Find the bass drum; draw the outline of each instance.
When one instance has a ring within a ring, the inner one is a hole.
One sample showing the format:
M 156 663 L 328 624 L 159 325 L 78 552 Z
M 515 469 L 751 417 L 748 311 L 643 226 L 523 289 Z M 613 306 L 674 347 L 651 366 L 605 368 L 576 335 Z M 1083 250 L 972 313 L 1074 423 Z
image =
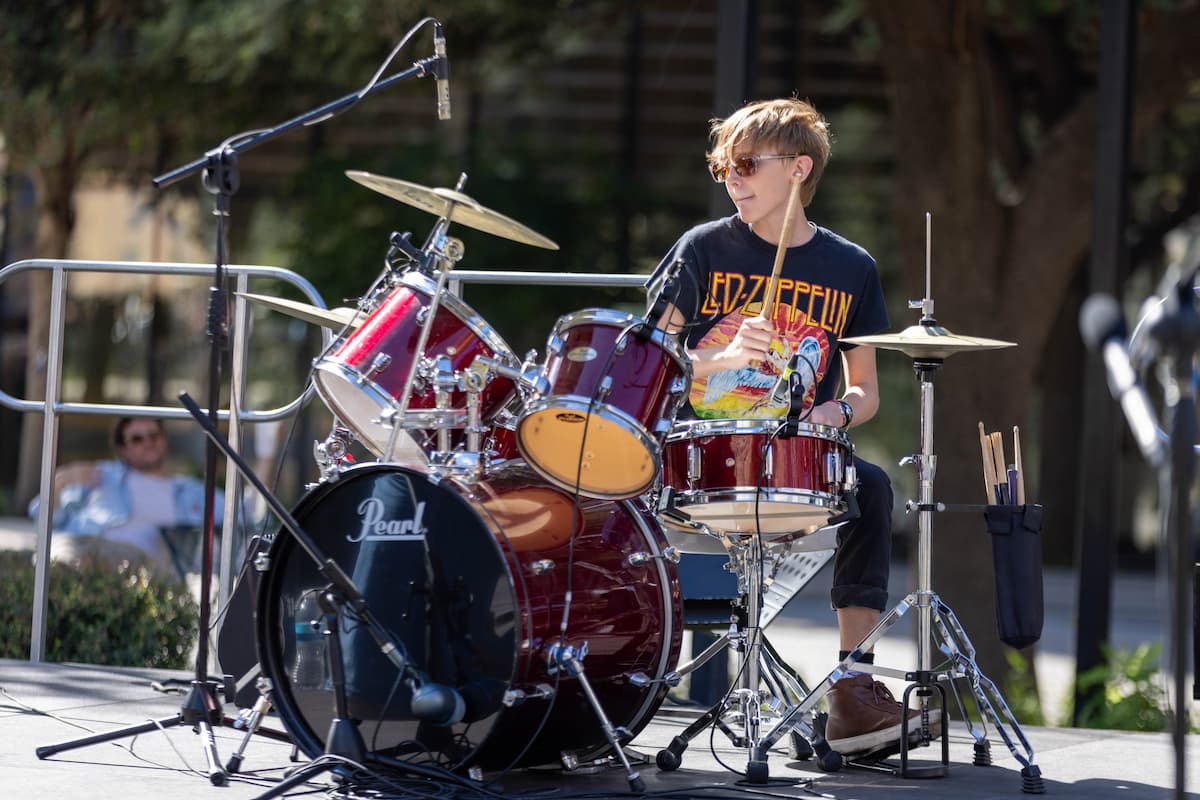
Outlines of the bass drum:
M 658 680 L 675 666 L 680 648 L 682 609 L 675 566 L 661 555 L 666 542 L 652 515 L 638 499 L 616 502 L 572 497 L 514 459 L 470 485 L 435 479 L 420 468 L 388 464 L 357 465 L 307 494 L 292 513 L 322 551 L 350 576 L 379 620 L 405 648 L 411 665 L 433 682 L 457 690 L 466 705 L 462 721 L 447 726 L 414 719 L 410 707 L 412 691 L 350 611 L 339 624 L 350 718 L 358 719 L 367 748 L 376 754 L 433 761 L 451 768 L 474 765 L 489 769 L 557 763 L 564 752 L 588 760 L 609 749 L 602 730 L 576 678 L 553 670 L 548 655 L 558 641 L 568 589 L 572 597 L 565 643 L 578 649 L 586 643 L 585 672 L 611 722 L 635 734 L 650 721 L 668 691 L 661 681 L 638 686 L 629 677 L 637 672 Z M 327 583 L 296 538 L 282 531 L 270 547 L 256 602 L 256 641 L 264 674 L 274 682 L 274 705 L 298 747 L 311 759 L 323 754 L 335 699 L 324 658 L 325 638 L 312 635 L 316 595 Z M 553 688 L 551 700 L 538 689 Z

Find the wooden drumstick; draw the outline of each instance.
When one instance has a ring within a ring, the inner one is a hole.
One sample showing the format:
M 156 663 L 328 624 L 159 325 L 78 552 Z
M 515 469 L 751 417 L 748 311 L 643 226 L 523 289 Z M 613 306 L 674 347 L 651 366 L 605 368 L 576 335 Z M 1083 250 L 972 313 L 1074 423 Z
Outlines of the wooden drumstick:
M 777 301 L 777 290 L 782 267 L 790 241 L 797 210 L 801 205 L 800 195 L 803 181 L 801 176 L 795 175 L 791 183 L 789 196 L 771 275 L 765 290 L 760 316 L 774 323 Z M 757 366 L 758 362 L 754 361 L 751 366 Z
M 985 483 L 985 503 L 990 504 L 995 502 L 993 491 L 995 480 L 993 475 L 994 467 L 994 460 L 992 456 L 988 436 L 985 431 L 984 424 L 981 420 L 978 424 L 983 466 L 983 475 Z
M 1017 473 L 1017 496 L 1013 501 L 1018 505 L 1025 505 L 1024 476 L 1018 426 L 1014 426 L 1013 430 L 1014 444 L 1014 463 Z
M 1002 504 L 1011 503 L 1011 499 L 1005 499 L 1005 492 L 999 488 L 1005 486 L 1007 473 L 1002 436 L 999 432 L 989 434 L 994 462 L 994 474 L 997 482 L 998 502 Z
M 801 204 L 800 198 L 803 181 L 798 174 L 793 179 L 772 271 L 763 300 L 762 316 L 774 322 L 777 300 L 776 296 L 782 267 L 790 241 L 797 211 Z

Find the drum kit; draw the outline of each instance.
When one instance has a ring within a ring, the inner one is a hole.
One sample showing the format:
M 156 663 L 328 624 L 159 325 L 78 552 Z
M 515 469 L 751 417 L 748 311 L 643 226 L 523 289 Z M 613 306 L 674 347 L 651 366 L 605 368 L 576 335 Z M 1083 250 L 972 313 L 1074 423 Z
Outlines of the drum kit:
M 649 319 L 610 309 L 583 309 L 560 318 L 548 338 L 544 360 L 519 359 L 498 332 L 445 285 L 464 248 L 446 232 L 452 222 L 530 245 L 556 249 L 554 242 L 471 199 L 461 189 L 429 188 L 364 172 L 349 172 L 354 181 L 439 218 L 422 249 L 395 235 L 385 271 L 356 308 L 323 309 L 260 295 L 246 295 L 254 302 L 338 331 L 314 365 L 315 389 L 336 419 L 332 434 L 315 449 L 323 478 L 298 502 L 293 517 L 354 583 L 381 623 L 398 639 L 421 680 L 406 680 L 349 611 L 333 618 L 312 611 L 327 579 L 292 536 L 278 535 L 258 552 L 255 634 L 264 691 L 300 750 L 314 760 L 331 750 L 336 718 L 348 712 L 376 755 L 471 773 L 559 763 L 566 768 L 618 761 L 635 792 L 644 786 L 625 749 L 683 677 L 730 646 L 740 655 L 739 685 L 656 758 L 660 769 L 675 769 L 689 737 L 713 722 L 749 753 L 748 778 L 766 781 L 766 749 L 785 732 L 798 730 L 827 767 L 837 758 L 811 724 L 813 694 L 766 641 L 758 625 L 763 589 L 789 553 L 808 537 L 854 517 L 854 447 L 843 430 L 796 422 L 785 436 L 776 420 L 674 420 L 691 384 L 691 363 L 679 342 Z M 741 595 L 727 634 L 692 661 L 679 665 L 684 613 L 676 565 L 682 552 L 726 552 Z M 950 354 L 999 345 L 924 327 L 864 342 L 938 361 Z M 422 683 L 444 689 L 452 701 L 428 711 L 417 694 Z M 378 461 L 352 465 L 347 446 L 356 438 Z

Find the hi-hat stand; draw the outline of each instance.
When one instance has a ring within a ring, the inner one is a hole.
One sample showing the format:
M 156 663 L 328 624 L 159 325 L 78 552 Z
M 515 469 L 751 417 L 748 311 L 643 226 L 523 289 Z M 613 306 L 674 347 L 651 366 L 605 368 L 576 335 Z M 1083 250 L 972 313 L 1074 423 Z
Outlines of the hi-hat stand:
M 807 719 L 818 702 L 849 669 L 903 679 L 909 682 L 903 694 L 899 769 L 854 761 L 856 766 L 873 766 L 910 778 L 942 777 L 948 773 L 948 740 L 944 685 L 948 683 L 974 742 L 974 763 L 981 766 L 992 764 L 986 722 L 990 720 L 1016 760 L 1021 764 L 1022 790 L 1027 793 L 1043 793 L 1045 789 L 1033 750 L 996 685 L 977 667 L 975 649 L 953 611 L 933 590 L 931 577 L 932 517 L 939 508 L 932 492 L 937 460 L 933 450 L 934 378 L 949 354 L 1012 346 L 1009 342 L 954 335 L 937 326 L 927 285 L 926 299 L 909 304 L 923 311 L 920 324 L 897 334 L 848 338 L 843 341 L 901 351 L 912 358 L 915 374 L 920 384 L 920 422 L 921 452 L 900 462 L 917 466 L 919 478 L 919 502 L 908 502 L 908 509 L 918 513 L 917 587 L 894 606 L 849 654 L 763 739 L 764 751 L 795 728 L 806 737 Z M 912 608 L 917 614 L 917 670 L 911 671 L 857 662 Z M 941 763 L 909 764 L 909 712 L 915 695 L 920 713 L 918 718 L 920 743 L 929 742 L 929 699 L 935 692 L 940 696 L 942 714 Z M 955 682 L 958 677 L 968 680 L 979 710 L 979 728 L 970 720 Z M 934 643 L 947 658 L 935 667 L 931 658 Z

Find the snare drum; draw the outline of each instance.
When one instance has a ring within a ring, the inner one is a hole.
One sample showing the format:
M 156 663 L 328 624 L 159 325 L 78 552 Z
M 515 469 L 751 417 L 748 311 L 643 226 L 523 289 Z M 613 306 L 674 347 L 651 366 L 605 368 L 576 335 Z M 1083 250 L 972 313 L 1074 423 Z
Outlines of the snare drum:
M 835 513 L 845 510 L 844 493 L 853 486 L 853 446 L 844 430 L 823 425 L 800 423 L 797 437 L 771 439 L 781 424 L 779 420 L 726 419 L 679 422 L 667 437 L 663 452 L 663 483 L 674 489 L 674 507 L 695 522 L 726 532 L 803 535 L 823 527 Z M 695 530 L 682 521 L 664 513 L 662 522 L 676 529 Z
M 547 344 L 547 354 L 540 381 L 546 388 L 528 405 L 517 426 L 517 439 L 523 457 L 548 480 L 566 489 L 593 497 L 616 499 L 640 495 L 652 485 L 659 471 L 661 442 L 690 386 L 691 364 L 676 338 L 654 328 L 645 333 L 643 319 L 614 310 L 588 309 L 560 318 Z
M 443 293 L 422 354 L 414 352 L 437 288 L 436 282 L 418 272 L 405 273 L 398 285 L 358 328 L 346 335 L 330 354 L 319 359 L 315 366 L 316 389 L 331 411 L 360 437 L 375 454 L 385 455 L 395 420 L 386 416 L 399 408 L 404 387 L 415 358 L 446 358 L 455 373 L 469 369 L 477 356 L 489 357 L 519 370 L 520 363 L 507 344 L 487 322 L 455 295 Z M 462 442 L 466 418 L 467 393 L 457 386 L 449 392 L 449 409 L 437 409 L 435 389 L 418 375 L 410 391 L 405 419 L 401 424 L 426 454 L 436 449 L 436 429 L 455 428 L 454 443 Z M 492 373 L 478 396 L 482 422 L 489 422 L 516 391 L 512 379 Z M 408 435 L 400 433 L 396 437 L 402 451 Z

